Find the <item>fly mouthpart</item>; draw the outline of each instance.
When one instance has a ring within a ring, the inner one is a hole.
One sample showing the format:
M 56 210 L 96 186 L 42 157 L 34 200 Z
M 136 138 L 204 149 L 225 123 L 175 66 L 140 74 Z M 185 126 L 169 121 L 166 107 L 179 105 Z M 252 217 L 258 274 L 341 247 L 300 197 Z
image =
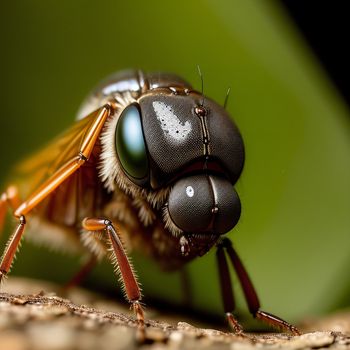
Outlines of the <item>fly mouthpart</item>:
M 180 245 L 180 248 L 182 256 L 188 256 L 190 252 L 190 246 L 188 241 L 186 237 L 182 235 L 179 241 Z

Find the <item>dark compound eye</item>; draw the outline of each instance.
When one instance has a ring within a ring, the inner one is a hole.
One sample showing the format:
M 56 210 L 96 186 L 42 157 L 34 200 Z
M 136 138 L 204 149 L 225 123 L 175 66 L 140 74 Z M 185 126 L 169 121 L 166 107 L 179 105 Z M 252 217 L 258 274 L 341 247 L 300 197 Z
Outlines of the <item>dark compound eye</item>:
M 147 178 L 149 169 L 147 153 L 143 133 L 141 119 L 141 113 L 137 104 L 132 104 L 125 108 L 118 121 L 116 131 L 116 148 L 118 157 L 125 172 L 132 178 L 136 180 Z

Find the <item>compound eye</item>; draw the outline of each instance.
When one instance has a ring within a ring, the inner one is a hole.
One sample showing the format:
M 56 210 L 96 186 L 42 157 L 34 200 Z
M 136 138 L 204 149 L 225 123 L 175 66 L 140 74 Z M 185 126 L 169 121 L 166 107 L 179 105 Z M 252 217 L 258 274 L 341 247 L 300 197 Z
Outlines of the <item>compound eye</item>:
M 141 112 L 139 107 L 136 103 L 130 105 L 124 109 L 120 116 L 117 124 L 115 138 L 117 155 L 122 166 L 127 175 L 133 179 L 138 180 L 142 180 L 148 176 L 149 168 L 147 153 L 146 149 L 141 120 Z

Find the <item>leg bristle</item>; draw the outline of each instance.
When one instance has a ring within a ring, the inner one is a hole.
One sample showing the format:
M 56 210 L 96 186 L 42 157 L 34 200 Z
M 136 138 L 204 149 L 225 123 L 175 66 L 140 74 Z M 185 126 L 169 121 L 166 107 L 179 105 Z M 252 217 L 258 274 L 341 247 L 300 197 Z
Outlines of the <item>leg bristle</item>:
M 0 290 L 1 288 L 1 287 L 5 281 L 7 277 L 7 275 L 5 271 L 0 271 Z

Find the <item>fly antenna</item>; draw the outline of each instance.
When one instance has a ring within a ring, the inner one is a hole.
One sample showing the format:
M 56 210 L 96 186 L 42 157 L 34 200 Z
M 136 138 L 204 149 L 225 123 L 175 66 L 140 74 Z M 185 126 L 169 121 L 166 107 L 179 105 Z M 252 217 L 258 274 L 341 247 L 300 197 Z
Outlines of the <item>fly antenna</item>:
M 231 87 L 228 87 L 225 98 L 224 103 L 224 109 L 226 109 L 230 93 L 231 89 Z
M 202 106 L 203 108 L 204 102 L 204 87 L 203 76 L 199 65 L 197 65 L 198 73 L 200 77 L 201 81 L 201 88 L 202 100 L 200 106 Z

